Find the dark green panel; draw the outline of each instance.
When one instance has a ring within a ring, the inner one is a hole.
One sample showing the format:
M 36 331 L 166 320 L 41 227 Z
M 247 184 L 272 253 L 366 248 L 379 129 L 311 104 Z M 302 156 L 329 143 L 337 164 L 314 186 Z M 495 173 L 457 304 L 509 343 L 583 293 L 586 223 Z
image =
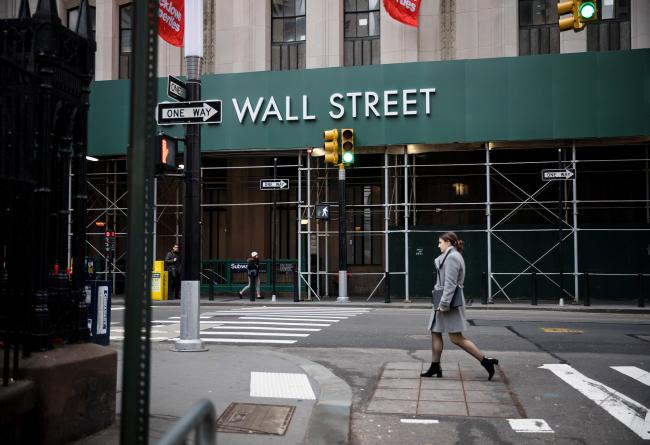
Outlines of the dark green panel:
M 510 141 L 647 136 L 650 132 L 650 49 L 628 51 L 532 56 L 507 58 L 377 65 L 360 67 L 315 69 L 286 72 L 260 72 L 203 76 L 203 98 L 223 100 L 223 121 L 220 125 L 202 126 L 202 147 L 203 151 L 262 149 L 286 149 L 322 146 L 322 129 L 354 127 L 357 146 L 375 146 L 412 143 L 430 143 Z M 124 154 L 127 140 L 128 81 L 93 82 L 90 115 L 90 152 L 97 155 Z M 365 97 L 358 99 L 356 118 L 352 113 L 352 100 L 347 93 L 377 93 L 379 116 L 365 116 Z M 263 100 L 255 124 L 248 116 L 242 124 L 237 119 L 233 99 L 241 105 L 247 97 L 255 107 L 260 96 Z M 328 113 L 338 111 L 329 102 L 333 93 L 343 93 L 344 117 L 334 118 Z M 398 111 L 398 116 L 386 116 L 384 110 L 384 92 L 393 90 L 399 93 L 390 97 L 399 103 L 388 111 Z M 417 111 L 417 116 L 403 115 L 403 90 L 418 90 L 407 97 L 418 101 L 408 108 Z M 272 95 L 283 120 L 271 115 L 266 122 L 260 122 Z M 419 91 L 424 88 L 436 88 L 430 99 L 430 114 L 425 113 L 425 95 Z M 297 121 L 286 121 L 286 96 L 291 99 L 291 115 L 299 117 Z M 315 120 L 303 120 L 303 94 L 308 97 L 306 114 L 317 116 Z M 166 101 L 166 79 L 160 79 L 159 100 Z

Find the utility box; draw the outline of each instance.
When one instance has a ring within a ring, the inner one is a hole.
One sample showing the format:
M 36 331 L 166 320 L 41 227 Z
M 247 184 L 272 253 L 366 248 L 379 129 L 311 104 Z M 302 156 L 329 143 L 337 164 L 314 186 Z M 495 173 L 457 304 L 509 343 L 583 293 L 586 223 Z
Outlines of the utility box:
M 168 272 L 164 270 L 164 261 L 154 261 L 154 268 L 152 272 L 151 281 L 151 296 L 152 300 L 168 300 Z
M 94 343 L 106 346 L 110 345 L 110 328 L 111 310 L 112 288 L 112 282 L 101 280 L 92 280 L 86 282 L 85 286 L 86 296 L 86 302 L 88 306 L 88 327 L 90 331 L 90 340 Z

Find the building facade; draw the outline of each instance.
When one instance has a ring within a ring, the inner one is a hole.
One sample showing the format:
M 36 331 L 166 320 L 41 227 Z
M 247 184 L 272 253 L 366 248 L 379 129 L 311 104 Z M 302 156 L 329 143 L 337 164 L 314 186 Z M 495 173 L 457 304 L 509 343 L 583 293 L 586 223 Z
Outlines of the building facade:
M 249 0 L 222 2 L 205 0 L 203 98 L 219 98 L 232 122 L 204 130 L 202 169 L 202 254 L 205 283 L 214 282 L 221 291 L 235 291 L 245 279 L 235 268 L 253 250 L 299 265 L 303 296 L 309 298 L 337 296 L 338 248 L 337 169 L 323 162 L 321 131 L 331 128 L 355 128 L 357 151 L 355 163 L 347 172 L 348 231 L 347 248 L 351 295 L 382 299 L 388 280 L 393 298 L 426 298 L 433 283 L 432 264 L 439 231 L 454 230 L 467 241 L 468 294 L 475 299 L 560 298 L 582 300 L 587 292 L 601 298 L 635 298 L 650 268 L 648 147 L 650 4 L 647 0 L 599 0 L 600 19 L 581 32 L 559 32 L 555 0 L 422 0 L 417 29 L 391 19 L 380 0 Z M 95 0 L 96 69 L 91 106 L 90 149 L 100 161 L 92 164 L 90 223 L 105 222 L 119 234 L 116 261 L 103 260 L 105 269 L 119 281 L 126 253 L 119 238 L 126 235 L 126 145 L 132 9 L 128 0 Z M 183 184 L 175 177 L 158 178 L 156 224 L 157 256 L 161 259 L 172 244 L 181 241 Z M 185 75 L 182 50 L 159 40 L 159 76 Z M 275 195 L 259 189 L 260 179 L 273 177 L 274 161 L 278 177 L 289 179 L 290 188 Z M 59 0 L 59 14 L 71 27 L 78 1 Z M 90 254 L 104 259 L 101 229 L 89 234 Z M 540 170 L 571 170 L 574 179 L 545 181 Z M 331 204 L 332 220 L 316 220 L 315 204 Z M 0 15 L 17 15 L 19 1 L 9 1 Z M 290 280 L 286 264 L 277 278 L 282 284 Z M 182 129 L 165 127 L 165 131 L 182 136 Z

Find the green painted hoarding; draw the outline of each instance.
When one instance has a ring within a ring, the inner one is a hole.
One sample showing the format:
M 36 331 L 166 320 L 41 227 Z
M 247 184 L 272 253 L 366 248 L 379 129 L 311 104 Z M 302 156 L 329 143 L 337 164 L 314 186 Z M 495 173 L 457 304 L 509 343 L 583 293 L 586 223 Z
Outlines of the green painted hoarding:
M 376 146 L 415 143 L 438 143 L 603 138 L 650 135 L 650 49 L 452 61 L 378 65 L 361 67 L 315 69 L 294 71 L 207 75 L 202 77 L 202 98 L 222 100 L 222 123 L 202 126 L 202 151 L 285 149 L 322 146 L 322 130 L 333 128 L 354 128 L 357 146 Z M 94 155 L 125 155 L 128 138 L 129 81 L 99 81 L 92 84 L 90 115 L 89 152 Z M 173 101 L 166 96 L 166 78 L 160 78 L 159 101 Z M 182 135 L 182 126 L 160 128 L 177 135 Z

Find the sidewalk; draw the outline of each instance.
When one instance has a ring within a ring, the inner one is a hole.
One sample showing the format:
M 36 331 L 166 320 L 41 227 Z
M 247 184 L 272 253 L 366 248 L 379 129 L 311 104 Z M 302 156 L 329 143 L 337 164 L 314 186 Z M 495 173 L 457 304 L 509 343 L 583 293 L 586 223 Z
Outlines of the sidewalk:
M 267 405 L 260 407 L 263 411 L 246 415 L 250 406 L 239 406 L 229 417 L 233 426 L 247 430 L 252 426 L 260 430 L 286 427 L 285 435 L 245 431 L 241 433 L 217 432 L 217 443 L 241 445 L 308 444 L 347 444 L 349 439 L 350 413 L 352 394 L 348 385 L 321 365 L 293 355 L 250 347 L 223 346 L 210 344 L 207 352 L 172 352 L 169 343 L 153 343 L 151 354 L 150 418 L 149 433 L 150 443 L 156 443 L 201 397 L 213 401 L 218 419 L 232 403 Z M 119 348 L 117 420 L 111 427 L 75 443 L 86 445 L 119 444 L 120 428 L 122 352 Z M 268 405 L 278 406 L 270 411 Z
M 344 306 L 353 307 L 391 308 L 430 309 L 432 304 L 426 299 L 420 298 L 411 300 L 407 302 L 402 298 L 392 298 L 390 303 L 385 303 L 383 298 L 375 298 L 368 301 L 361 297 L 351 297 L 348 303 L 338 303 L 335 297 L 317 299 L 294 302 L 292 298 L 280 297 L 274 302 L 268 296 L 262 299 L 257 299 L 253 302 L 246 298 L 242 299 L 235 296 L 215 295 L 213 300 L 209 300 L 206 296 L 201 298 L 201 306 L 247 306 L 254 305 L 258 306 L 279 305 Z M 483 304 L 479 301 L 468 302 L 466 309 L 470 311 L 511 310 L 576 312 L 605 313 L 650 314 L 650 303 L 643 307 L 638 307 L 638 299 L 612 301 L 602 300 L 593 301 L 589 307 L 581 304 L 573 304 L 566 301 L 561 307 L 556 300 L 540 300 L 537 306 L 523 300 L 517 300 L 511 303 L 499 301 L 494 304 Z M 153 306 L 180 306 L 180 300 L 165 300 L 161 301 L 152 301 Z M 119 295 L 112 298 L 112 305 L 123 305 L 125 300 L 123 295 Z

